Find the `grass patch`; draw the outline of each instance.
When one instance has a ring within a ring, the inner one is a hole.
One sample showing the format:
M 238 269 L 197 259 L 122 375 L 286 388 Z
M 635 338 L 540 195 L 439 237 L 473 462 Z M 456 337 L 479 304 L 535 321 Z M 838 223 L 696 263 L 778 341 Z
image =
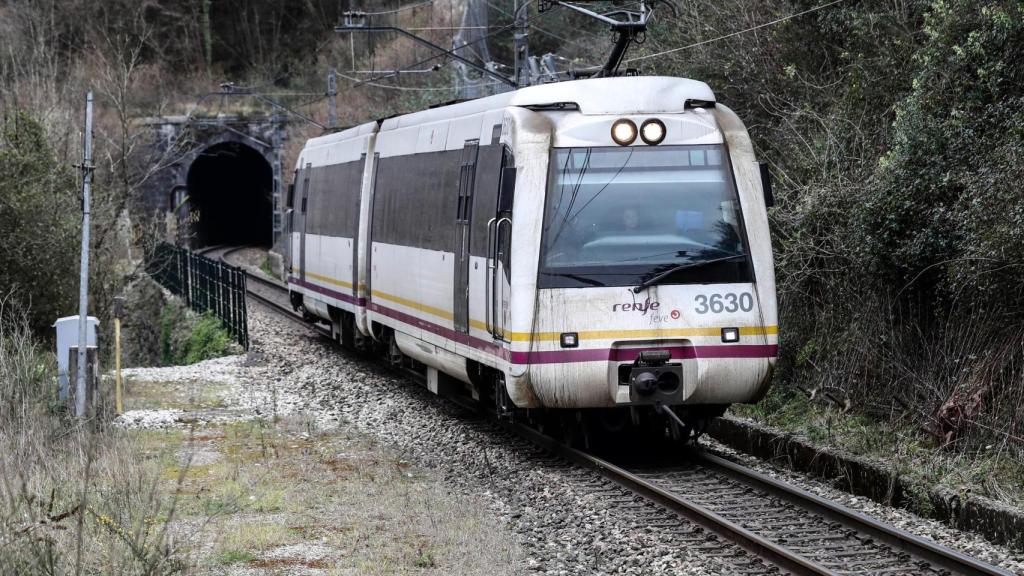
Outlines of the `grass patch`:
M 256 556 L 252 553 L 246 550 L 226 550 L 215 555 L 212 560 L 214 564 L 223 565 L 244 562 L 250 562 L 255 560 Z
M 177 478 L 163 479 L 160 473 L 170 455 L 180 446 L 180 435 L 142 431 L 138 435 L 113 429 L 98 418 L 83 426 L 56 409 L 53 396 L 56 370 L 53 354 L 34 339 L 24 320 L 11 315 L 0 300 L 0 574 L 148 574 L 153 576 L 186 573 L 190 565 L 183 543 L 168 537 L 167 525 L 175 520 Z
M 1012 447 L 991 445 L 970 449 L 941 448 L 935 438 L 921 430 L 914 419 L 897 415 L 883 421 L 853 410 L 843 414 L 835 405 L 809 400 L 805 394 L 777 386 L 757 405 L 734 405 L 731 410 L 736 414 L 789 433 L 802 435 L 812 442 L 885 463 L 900 473 L 927 485 L 941 485 L 957 491 L 969 491 L 1019 507 L 1024 507 L 1024 465 Z
M 186 518 L 213 518 L 201 539 L 214 542 L 206 561 L 216 564 L 248 562 L 250 566 L 327 565 L 361 574 L 430 573 L 504 573 L 513 571 L 518 554 L 515 543 L 494 526 L 486 511 L 453 498 L 430 474 L 413 473 L 409 463 L 361 436 L 340 432 L 322 432 L 307 421 L 291 417 L 276 422 L 258 421 L 235 422 L 204 431 L 203 450 L 216 449 L 223 459 L 188 471 L 183 487 L 190 496 L 183 499 L 180 512 Z M 314 547 L 314 557 L 280 555 L 280 547 L 298 544 Z
M 198 382 L 180 383 L 143 380 L 139 382 L 127 376 L 125 383 L 126 394 L 125 405 L 127 410 L 148 409 L 178 409 L 185 410 L 218 409 L 227 407 L 223 396 L 229 386 L 225 384 L 206 382 Z
M 270 262 L 269 258 L 264 258 L 259 267 L 262 272 L 269 277 L 273 278 L 277 277 L 270 266 Z
M 249 521 L 227 524 L 218 545 L 227 550 L 246 551 L 253 553 L 266 550 L 296 541 L 299 536 L 295 531 L 274 522 Z

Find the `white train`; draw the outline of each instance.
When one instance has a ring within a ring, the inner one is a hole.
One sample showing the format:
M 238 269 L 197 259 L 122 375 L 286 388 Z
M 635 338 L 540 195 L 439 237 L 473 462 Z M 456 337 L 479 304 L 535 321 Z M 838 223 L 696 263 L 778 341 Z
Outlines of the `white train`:
M 772 251 L 766 209 L 771 196 L 742 121 L 701 82 L 669 77 L 616 77 L 547 84 L 377 121 L 309 141 L 299 157 L 289 200 L 291 228 L 287 270 L 293 306 L 332 324 L 336 337 L 347 345 L 386 350 L 392 360 L 424 369 L 430 389 L 462 385 L 476 396 L 494 397 L 502 408 L 592 409 L 631 407 L 634 417 L 660 403 L 693 420 L 720 414 L 729 403 L 757 401 L 766 391 L 777 355 L 777 312 Z

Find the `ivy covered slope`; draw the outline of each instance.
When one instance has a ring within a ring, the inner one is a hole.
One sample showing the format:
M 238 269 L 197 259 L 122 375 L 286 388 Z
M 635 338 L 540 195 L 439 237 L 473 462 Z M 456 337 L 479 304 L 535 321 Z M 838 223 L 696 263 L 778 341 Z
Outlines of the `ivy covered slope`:
M 863 407 L 906 410 L 943 443 L 974 439 L 985 442 L 1021 439 L 1024 397 L 1020 384 L 1024 357 L 1024 292 L 1020 289 L 1024 274 L 1024 195 L 1021 159 L 1024 143 L 1024 5 L 1017 3 L 935 2 L 923 12 L 923 38 L 909 65 L 909 91 L 891 104 L 895 112 L 879 154 L 868 157 L 864 179 L 823 185 L 834 200 L 799 207 L 795 219 L 778 221 L 787 328 L 794 331 L 788 358 L 796 369 L 792 376 L 818 384 L 837 385 Z M 822 232 L 835 256 L 825 256 L 816 273 L 805 276 L 793 257 L 791 238 L 807 238 L 814 244 Z M 823 313 L 809 316 L 798 311 L 809 308 Z
M 705 79 L 715 88 L 720 100 L 739 111 L 751 130 L 761 157 L 770 163 L 777 178 L 779 205 L 771 213 L 777 261 L 783 344 L 774 407 L 798 389 L 828 391 L 851 404 L 853 411 L 882 422 L 896 419 L 934 439 L 933 444 L 970 450 L 997 445 L 1019 455 L 1024 439 L 1024 200 L 1024 4 L 1017 2 L 945 1 L 843 3 L 767 27 L 655 59 L 656 71 Z M 705 1 L 692 13 L 662 20 L 663 36 L 647 52 L 688 45 L 817 6 L 818 2 L 761 2 L 746 12 Z

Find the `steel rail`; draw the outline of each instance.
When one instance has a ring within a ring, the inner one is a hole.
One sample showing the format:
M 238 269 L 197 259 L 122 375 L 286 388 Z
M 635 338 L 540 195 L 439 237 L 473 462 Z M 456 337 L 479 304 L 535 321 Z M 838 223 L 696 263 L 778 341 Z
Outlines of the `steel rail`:
M 283 282 L 277 279 L 269 277 L 261 272 L 251 271 L 247 267 L 231 263 L 228 258 L 231 254 L 246 248 L 250 248 L 250 246 L 239 246 L 226 250 L 220 254 L 219 258 L 226 263 L 231 265 L 238 266 L 246 270 L 247 278 L 255 280 L 261 284 L 280 290 L 287 290 L 287 285 Z
M 480 403 L 467 397 L 447 396 L 448 400 L 472 412 L 481 413 L 496 420 L 501 427 L 536 445 L 573 463 L 595 470 L 603 476 L 629 490 L 669 509 L 770 563 L 794 574 L 832 576 L 838 574 L 822 565 L 729 520 L 717 513 L 601 458 L 569 446 L 524 424 L 499 420 Z M 898 550 L 952 573 L 974 576 L 1014 576 L 1010 572 L 910 533 L 832 501 L 703 450 L 696 450 L 693 455 L 699 463 L 726 476 L 776 497 L 803 510 L 815 513 L 857 532 L 868 535 Z M 288 307 L 250 289 L 248 293 L 273 310 L 309 328 L 332 340 L 330 330 L 304 320 Z M 249 276 L 264 285 L 283 292 L 287 290 L 285 284 L 254 274 Z M 422 375 L 403 370 L 402 374 L 423 379 Z M 239 248 L 223 252 L 222 259 Z
M 315 331 L 328 339 L 333 339 L 330 330 L 316 324 L 304 320 L 301 315 L 297 313 L 288 306 L 281 304 L 266 296 L 252 289 L 252 287 L 247 285 L 247 295 L 253 297 L 259 302 L 273 311 L 291 320 Z M 260 284 L 283 293 L 287 296 L 287 286 L 283 283 L 267 278 L 262 275 L 246 271 L 247 279 L 255 280 Z M 228 249 L 219 254 L 218 258 L 225 263 L 231 264 L 228 260 L 228 255 L 248 247 L 241 246 Z
M 679 513 L 684 517 L 755 555 L 793 574 L 823 576 L 838 576 L 835 572 L 737 524 L 706 508 L 652 483 L 618 466 L 595 456 L 568 446 L 525 425 L 513 423 L 501 423 L 507 428 L 531 442 L 570 461 L 593 469 L 629 490 Z
M 330 330 L 326 328 L 304 320 L 301 315 L 294 312 L 290 307 L 283 305 L 264 295 L 249 289 L 247 292 L 248 296 L 252 296 L 260 303 L 269 308 L 273 311 L 295 322 L 315 331 L 325 338 L 333 340 Z M 280 285 L 274 287 L 280 289 Z
M 890 546 L 953 573 L 975 576 L 1013 576 L 1012 573 L 905 531 L 825 498 L 703 450 L 699 450 L 694 453 L 700 463 L 740 482 L 759 489 L 800 508 L 814 512 L 860 533 L 865 533 Z

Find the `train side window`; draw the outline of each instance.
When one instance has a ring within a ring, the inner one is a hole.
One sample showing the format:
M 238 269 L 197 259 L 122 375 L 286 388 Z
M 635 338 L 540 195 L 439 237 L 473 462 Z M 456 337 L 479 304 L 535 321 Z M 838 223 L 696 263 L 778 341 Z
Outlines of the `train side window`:
M 514 157 L 509 149 L 506 147 L 503 151 L 501 174 L 497 207 L 498 213 L 511 212 L 513 207 L 515 185 L 517 176 L 517 170 L 515 166 Z

